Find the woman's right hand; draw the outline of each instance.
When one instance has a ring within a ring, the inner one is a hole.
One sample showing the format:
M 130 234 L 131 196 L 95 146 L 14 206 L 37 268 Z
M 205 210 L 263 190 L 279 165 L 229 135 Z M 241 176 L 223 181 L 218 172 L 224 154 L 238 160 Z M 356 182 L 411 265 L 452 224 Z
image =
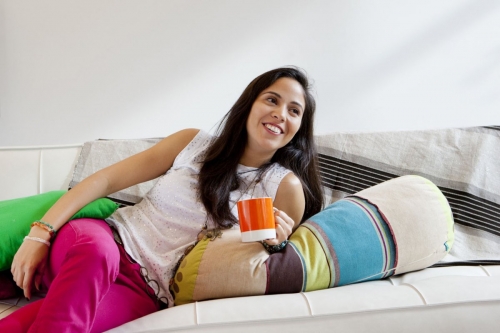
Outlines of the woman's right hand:
M 19 287 L 23 289 L 24 296 L 29 300 L 31 298 L 33 285 L 38 290 L 40 290 L 43 274 L 44 273 L 48 258 L 49 247 L 46 245 L 40 242 L 29 240 L 25 240 L 15 254 L 11 268 L 11 272 L 14 280 Z M 30 237 L 38 237 L 49 241 L 48 233 L 44 231 L 41 232 L 33 228 L 30 233 Z

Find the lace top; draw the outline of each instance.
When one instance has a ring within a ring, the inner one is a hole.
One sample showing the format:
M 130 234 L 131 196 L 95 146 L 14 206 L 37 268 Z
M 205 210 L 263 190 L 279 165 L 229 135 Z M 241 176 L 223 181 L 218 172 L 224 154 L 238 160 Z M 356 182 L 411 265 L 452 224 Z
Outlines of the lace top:
M 207 219 L 207 214 L 204 206 L 198 198 L 197 186 L 198 182 L 198 176 L 206 150 L 214 137 L 201 130 L 188 145 L 179 153 L 170 169 L 162 176 L 158 180 L 151 190 L 145 195 L 142 201 L 133 206 L 118 209 L 107 221 L 111 225 L 117 229 L 127 253 L 142 266 L 147 270 L 148 278 L 157 281 L 158 285 L 150 282 L 151 287 L 158 293 L 158 297 L 168 300 L 168 306 L 173 306 L 173 299 L 169 290 L 169 282 L 174 273 L 175 266 L 187 247 L 195 242 L 197 235 L 207 221 L 209 229 L 213 227 Z M 275 163 L 260 177 L 262 181 L 256 182 L 259 173 L 256 168 L 239 165 L 237 171 L 241 180 L 240 188 L 230 193 L 230 205 L 232 214 L 237 217 L 237 201 L 254 197 L 271 197 L 274 201 L 280 181 L 291 171 Z

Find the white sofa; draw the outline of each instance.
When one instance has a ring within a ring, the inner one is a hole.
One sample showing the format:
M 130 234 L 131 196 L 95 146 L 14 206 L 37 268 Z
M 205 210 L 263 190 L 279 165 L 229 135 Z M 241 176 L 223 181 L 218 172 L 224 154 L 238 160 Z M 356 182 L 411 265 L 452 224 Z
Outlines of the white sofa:
M 498 332 L 500 325 L 500 265 L 477 265 L 431 268 L 381 280 L 304 293 L 231 298 L 198 302 L 166 309 L 115 328 L 111 332 L 274 332 L 395 332 Z M 52 190 L 67 189 L 82 145 L 68 146 L 0 148 L 0 200 L 32 195 Z M 27 302 L 21 297 L 17 299 L 0 300 L 0 318 L 14 311 Z

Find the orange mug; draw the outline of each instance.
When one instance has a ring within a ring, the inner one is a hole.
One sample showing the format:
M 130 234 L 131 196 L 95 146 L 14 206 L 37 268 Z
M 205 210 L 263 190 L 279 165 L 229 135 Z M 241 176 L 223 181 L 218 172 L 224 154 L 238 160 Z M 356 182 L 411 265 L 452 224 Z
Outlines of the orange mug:
M 243 242 L 250 242 L 259 241 L 267 239 L 276 238 L 276 234 L 274 212 L 272 198 L 268 197 L 261 198 L 256 198 L 238 201 L 237 203 L 239 222 Z

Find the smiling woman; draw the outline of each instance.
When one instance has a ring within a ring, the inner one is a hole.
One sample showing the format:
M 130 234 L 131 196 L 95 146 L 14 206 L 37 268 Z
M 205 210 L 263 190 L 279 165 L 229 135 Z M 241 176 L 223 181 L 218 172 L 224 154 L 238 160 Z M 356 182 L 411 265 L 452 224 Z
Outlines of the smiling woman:
M 252 150 L 247 148 L 264 135 L 263 131 L 270 135 L 269 140 L 281 141 L 273 146 L 274 153 L 262 158 L 259 165 L 261 172 L 274 163 L 280 164 L 293 172 L 297 179 L 292 179 L 282 184 L 300 183 L 304 194 L 305 206 L 303 214 L 299 219 L 301 221 L 311 216 L 321 209 L 323 195 L 317 170 L 317 155 L 314 142 L 313 127 L 316 105 L 307 76 L 299 68 L 287 67 L 269 71 L 254 79 L 247 87 L 232 108 L 224 117 L 217 131 L 216 138 L 206 155 L 205 162 L 200 172 L 200 188 L 201 198 L 209 214 L 216 220 L 224 221 L 223 224 L 237 222 L 226 206 L 222 204 L 232 188 L 237 188 L 239 182 L 236 176 L 229 170 L 236 170 L 239 164 L 254 166 L 258 164 L 250 158 L 246 162 L 243 157 L 247 154 L 251 156 Z M 286 127 L 281 130 L 292 130 L 286 126 L 294 127 L 289 123 L 294 123 L 298 128 L 288 141 L 278 139 L 265 128 L 266 123 Z M 225 188 L 220 184 L 235 184 L 230 188 Z M 287 123 L 283 125 L 279 117 L 286 119 Z M 263 118 L 265 111 L 269 113 L 267 119 Z M 281 107 L 281 112 L 276 111 Z M 274 116 L 278 116 L 278 121 Z
M 236 201 L 256 197 L 273 198 L 276 238 L 263 241 L 276 252 L 282 249 L 293 231 L 301 222 L 319 211 L 323 201 L 313 137 L 313 122 L 315 107 L 306 75 L 297 68 L 286 67 L 269 71 L 253 80 L 223 119 L 215 136 L 196 129 L 186 129 L 170 135 L 149 149 L 99 171 L 80 182 L 56 202 L 39 221 L 47 229 L 34 224 L 27 239 L 35 240 L 22 243 L 14 258 L 11 269 L 15 282 L 23 289 L 25 297 L 29 299 L 33 288 L 48 289 L 47 297 L 22 308 L 0 321 L 0 330 L 9 332 L 44 331 L 58 332 L 67 331 L 77 332 L 104 331 L 159 309 L 162 302 L 173 307 L 173 298 L 169 286 L 181 254 L 201 237 L 220 234 L 220 229 L 233 228 L 237 223 Z M 105 220 L 78 219 L 67 222 L 76 211 L 93 200 L 158 177 L 158 181 L 137 205 L 121 208 Z

